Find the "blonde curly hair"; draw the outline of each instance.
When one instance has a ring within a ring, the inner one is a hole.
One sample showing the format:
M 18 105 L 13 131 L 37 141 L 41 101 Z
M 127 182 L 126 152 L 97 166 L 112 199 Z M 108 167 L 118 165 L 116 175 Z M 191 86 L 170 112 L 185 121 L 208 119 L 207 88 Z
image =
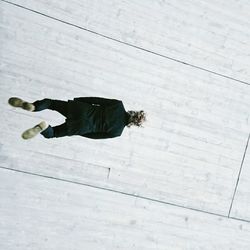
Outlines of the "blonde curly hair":
M 130 127 L 134 125 L 134 126 L 143 127 L 142 125 L 146 120 L 146 113 L 142 110 L 140 111 L 130 111 L 126 112 L 129 114 L 129 118 L 128 125 L 126 126 Z

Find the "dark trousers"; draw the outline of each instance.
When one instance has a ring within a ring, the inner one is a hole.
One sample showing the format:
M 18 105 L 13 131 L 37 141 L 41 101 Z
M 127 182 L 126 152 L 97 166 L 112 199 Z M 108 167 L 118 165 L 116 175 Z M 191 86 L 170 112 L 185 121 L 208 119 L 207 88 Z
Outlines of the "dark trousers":
M 47 98 L 45 99 L 36 101 L 33 103 L 35 107 L 34 113 L 35 112 L 41 111 L 47 109 L 53 110 L 58 112 L 67 118 L 68 114 L 68 102 L 65 101 L 48 99 Z M 49 124 L 49 127 L 41 133 L 45 138 L 50 138 L 67 136 L 68 135 L 66 122 L 62 124 L 58 126 L 52 127 Z

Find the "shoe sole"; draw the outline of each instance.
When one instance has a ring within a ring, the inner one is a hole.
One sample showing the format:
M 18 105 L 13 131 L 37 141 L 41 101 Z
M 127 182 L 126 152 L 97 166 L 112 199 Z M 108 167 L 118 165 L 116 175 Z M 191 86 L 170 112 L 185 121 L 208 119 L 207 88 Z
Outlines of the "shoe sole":
M 32 128 L 29 129 L 23 132 L 22 137 L 22 138 L 26 140 L 29 139 L 33 138 L 34 137 L 43 131 L 48 127 L 48 124 L 47 123 L 43 121 Z
M 9 104 L 14 107 L 19 107 L 25 110 L 30 111 L 31 111 L 31 112 L 35 110 L 35 106 L 31 103 L 26 102 L 21 99 L 17 97 L 11 97 L 8 101 Z
M 22 107 L 22 106 L 24 102 L 22 99 L 16 97 L 13 97 L 9 98 L 8 102 L 11 106 L 16 107 Z

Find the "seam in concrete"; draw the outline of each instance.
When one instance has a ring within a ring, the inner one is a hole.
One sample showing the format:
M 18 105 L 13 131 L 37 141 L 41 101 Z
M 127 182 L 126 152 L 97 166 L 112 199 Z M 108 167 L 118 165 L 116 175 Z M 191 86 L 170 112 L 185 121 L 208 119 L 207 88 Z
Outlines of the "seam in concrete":
M 96 189 L 124 195 L 136 198 L 158 203 L 172 206 L 185 209 L 192 211 L 198 212 L 211 215 L 239 221 L 244 221 L 242 222 L 250 223 L 250 221 L 233 217 L 225 216 L 227 215 L 219 214 L 189 207 L 180 205 L 173 203 L 163 201 L 135 194 L 125 192 L 112 189 L 93 185 L 64 179 L 56 177 L 49 176 L 41 174 L 34 173 L 26 171 L 9 168 L 0 166 L 0 169 L 21 173 L 33 176 L 36 176 L 53 180 L 60 181 L 77 185 L 79 185 Z
M 95 31 L 93 31 L 75 24 L 56 18 L 40 12 L 23 6 L 15 3 L 10 2 L 6 0 L 0 0 L 1 1 L 15 6 L 26 10 L 40 15 L 51 19 L 68 25 L 88 32 L 99 36 L 119 43 L 122 44 L 129 46 L 154 55 L 162 57 L 166 59 L 180 63 L 209 73 L 240 83 L 247 85 L 250 85 L 250 83 L 219 73 L 190 63 L 182 61 L 178 59 L 167 56 L 135 45 L 125 42 L 122 41 L 108 36 Z
M 237 180 L 233 195 L 231 203 L 229 210 L 228 217 L 230 217 L 231 212 L 233 204 L 237 190 L 239 182 L 240 177 L 241 175 L 242 169 L 246 154 L 248 147 L 250 136 L 250 134 L 249 134 L 246 145 L 244 153 L 241 164 L 240 169 L 239 171 Z

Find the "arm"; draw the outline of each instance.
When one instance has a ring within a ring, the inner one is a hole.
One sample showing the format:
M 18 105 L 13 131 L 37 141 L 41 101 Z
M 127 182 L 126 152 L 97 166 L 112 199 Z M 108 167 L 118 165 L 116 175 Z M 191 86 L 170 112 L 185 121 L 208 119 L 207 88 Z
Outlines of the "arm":
M 74 100 L 81 102 L 83 102 L 91 104 L 96 104 L 102 106 L 106 106 L 111 105 L 115 103 L 120 102 L 119 100 L 114 99 L 110 99 L 98 97 L 80 97 L 78 98 L 74 98 Z
M 105 139 L 117 137 L 117 135 L 113 135 L 109 133 L 101 132 L 97 132 L 99 133 L 89 133 L 82 135 L 82 136 L 92 139 Z

